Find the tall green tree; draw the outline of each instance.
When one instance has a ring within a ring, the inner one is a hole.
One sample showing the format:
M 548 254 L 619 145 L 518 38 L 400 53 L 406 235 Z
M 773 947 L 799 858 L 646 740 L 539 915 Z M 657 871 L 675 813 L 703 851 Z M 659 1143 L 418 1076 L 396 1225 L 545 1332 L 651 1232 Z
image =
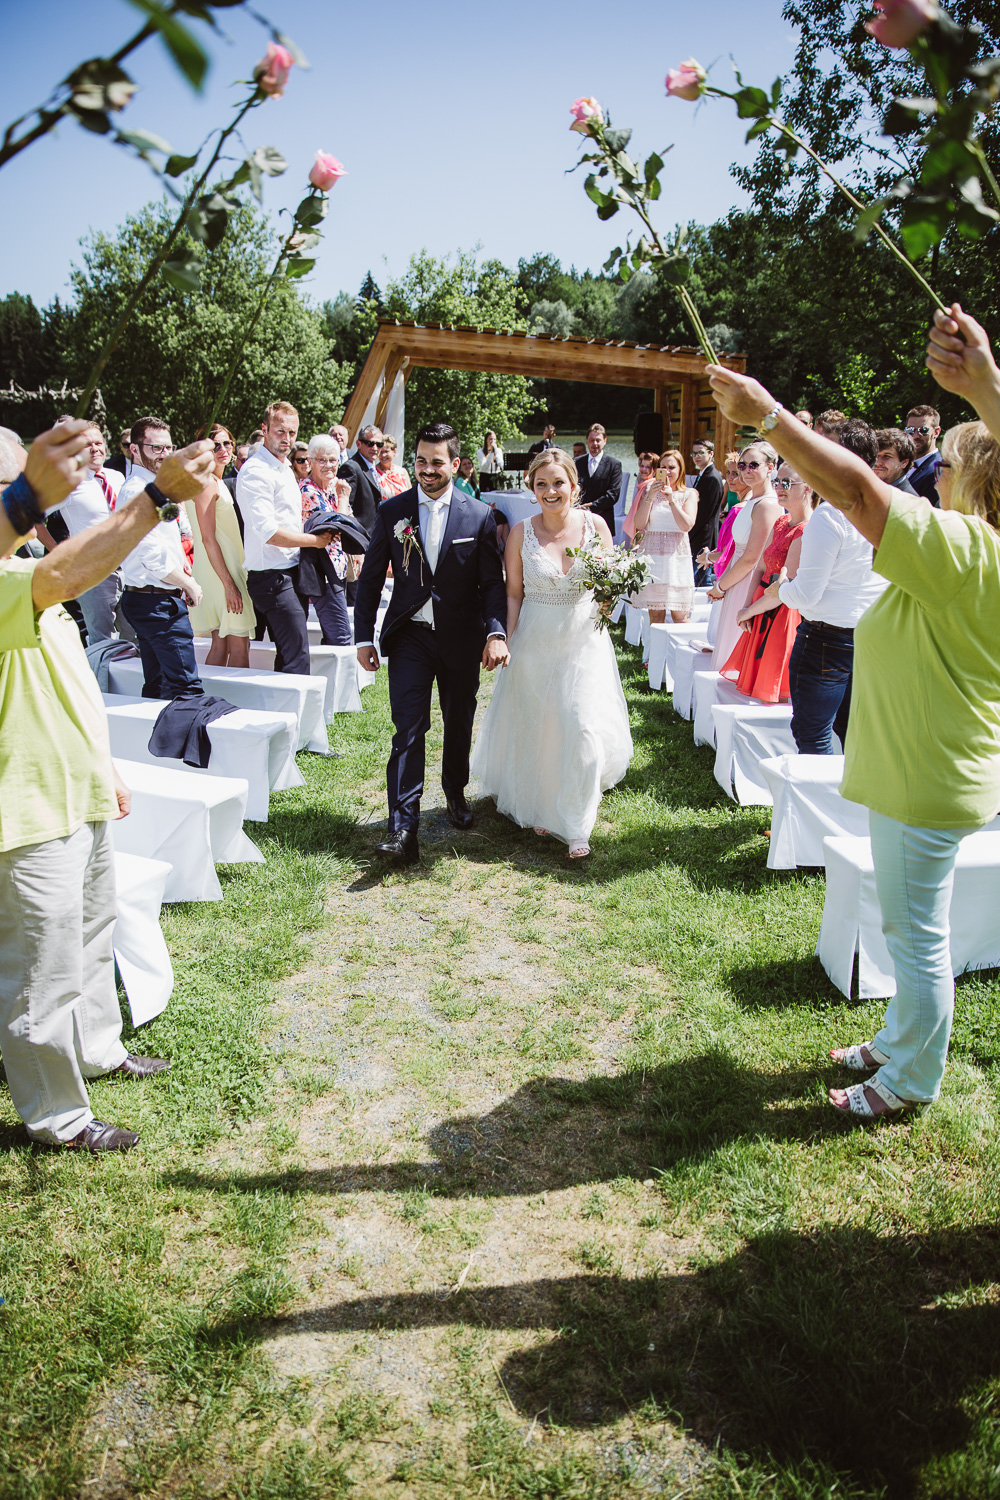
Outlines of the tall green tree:
M 405 275 L 388 283 L 383 294 L 386 316 L 412 319 L 419 323 L 488 327 L 513 332 L 526 332 L 524 297 L 513 273 L 496 259 L 479 262 L 474 252 L 460 252 L 441 260 L 422 252 L 412 255 Z M 413 434 L 424 423 L 441 419 L 451 422 L 461 436 L 464 452 L 472 453 L 482 443 L 486 429 L 493 429 L 503 443 L 519 436 L 522 423 L 534 405 L 529 381 L 522 377 L 487 373 L 416 369 L 406 387 L 407 446 Z
M 206 417 L 241 334 L 270 271 L 278 245 L 260 209 L 246 203 L 231 217 L 229 234 L 204 260 L 201 292 L 184 292 L 158 280 L 142 299 L 101 381 L 111 431 L 152 412 L 170 421 L 177 438 L 188 439 Z M 325 430 L 342 415 L 349 388 L 348 371 L 331 354 L 321 315 L 306 302 L 297 286 L 283 281 L 276 284 L 232 382 L 220 419 L 242 437 L 259 424 L 264 409 L 271 400 L 287 399 L 299 409 L 303 433 Z M 98 234 L 84 242 L 83 263 L 70 273 L 76 300 L 62 350 L 72 383 L 82 383 L 113 322 L 161 241 L 171 214 L 163 204 L 129 217 L 116 238 Z

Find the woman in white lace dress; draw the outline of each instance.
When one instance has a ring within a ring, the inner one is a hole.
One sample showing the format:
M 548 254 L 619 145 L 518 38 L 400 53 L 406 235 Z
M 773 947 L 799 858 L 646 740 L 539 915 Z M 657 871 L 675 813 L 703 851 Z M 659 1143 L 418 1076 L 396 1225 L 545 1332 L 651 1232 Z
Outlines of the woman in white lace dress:
M 520 825 L 565 841 L 570 858 L 586 857 L 601 795 L 626 774 L 633 748 L 613 644 L 608 634 L 595 628 L 596 608 L 592 592 L 582 587 L 583 559 L 567 557 L 567 549 L 599 542 L 607 551 L 614 545 L 604 520 L 574 506 L 578 493 L 576 467 L 567 453 L 557 449 L 537 455 L 525 480 L 539 506 L 539 514 L 512 528 L 506 547 L 509 664 L 499 677 L 472 755 L 472 770 L 484 794 L 495 798 L 498 810 Z
M 636 549 L 647 558 L 652 570 L 652 580 L 629 601 L 635 608 L 648 609 L 650 623 L 664 623 L 668 608 L 674 623 L 687 622 L 694 600 L 694 582 L 691 550 L 688 535 L 697 518 L 698 492 L 684 485 L 683 454 L 672 448 L 663 454 L 632 515 L 626 520 L 625 529 L 635 540 Z

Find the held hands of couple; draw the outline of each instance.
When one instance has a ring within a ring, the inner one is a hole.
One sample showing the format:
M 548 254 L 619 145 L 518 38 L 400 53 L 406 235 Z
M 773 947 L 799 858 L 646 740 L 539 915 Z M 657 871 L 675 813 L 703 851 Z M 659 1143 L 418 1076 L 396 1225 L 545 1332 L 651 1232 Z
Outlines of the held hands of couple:
M 498 667 L 506 667 L 511 659 L 506 639 L 494 636 L 488 639 L 485 646 L 482 659 L 482 665 L 485 670 L 492 672 Z

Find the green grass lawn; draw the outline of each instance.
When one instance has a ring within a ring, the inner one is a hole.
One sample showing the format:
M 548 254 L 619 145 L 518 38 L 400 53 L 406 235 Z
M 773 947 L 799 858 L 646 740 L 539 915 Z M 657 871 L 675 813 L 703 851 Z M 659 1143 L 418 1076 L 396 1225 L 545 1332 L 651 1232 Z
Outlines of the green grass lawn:
M 585 865 L 481 807 L 473 834 L 457 835 L 442 818 L 432 753 L 422 867 L 386 876 L 368 855 L 384 812 L 383 768 L 390 733 L 384 680 L 364 694 L 365 714 L 338 718 L 331 735 L 344 760 L 300 759 L 308 784 L 273 798 L 271 822 L 251 829 L 268 863 L 223 871 L 224 901 L 163 912 L 178 983 L 168 1011 L 130 1044 L 175 1059 L 168 1079 L 94 1085 L 96 1114 L 142 1130 L 141 1149 L 122 1159 L 80 1159 L 26 1148 L 5 1088 L 0 1089 L 0 1390 L 0 1497 L 63 1497 L 549 1496 L 1000 1497 L 1000 1253 L 997 1127 L 1000 1032 L 995 975 L 962 980 L 945 1093 L 924 1117 L 871 1132 L 847 1128 L 826 1105 L 830 1046 L 871 1036 L 881 1008 L 844 1000 L 812 957 L 823 903 L 822 874 L 765 871 L 767 810 L 736 808 L 714 785 L 711 756 L 644 682 L 636 651 L 619 648 L 637 753 L 625 782 L 606 798 Z

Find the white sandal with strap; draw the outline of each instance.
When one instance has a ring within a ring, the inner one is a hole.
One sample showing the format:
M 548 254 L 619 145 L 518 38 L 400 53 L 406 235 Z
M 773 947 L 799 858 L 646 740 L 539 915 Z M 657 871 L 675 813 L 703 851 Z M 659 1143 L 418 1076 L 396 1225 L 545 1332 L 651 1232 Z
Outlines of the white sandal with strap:
M 851 1086 L 843 1091 L 846 1101 L 845 1105 L 837 1104 L 831 1096 L 830 1103 L 840 1114 L 848 1116 L 854 1123 L 869 1123 L 882 1118 L 892 1118 L 908 1112 L 921 1112 L 927 1107 L 923 1102 L 903 1100 L 881 1082 L 876 1074 L 871 1080 Z M 879 1097 L 887 1107 L 877 1112 L 867 1098 L 867 1089 Z
M 590 848 L 588 844 L 583 842 L 574 842 L 569 845 L 568 850 L 568 857 L 572 859 L 581 859 L 590 855 Z
M 830 1058 L 853 1071 L 870 1072 L 887 1063 L 889 1059 L 876 1045 L 873 1040 L 843 1049 L 831 1049 Z M 866 1060 L 863 1053 L 867 1053 L 871 1061 Z

